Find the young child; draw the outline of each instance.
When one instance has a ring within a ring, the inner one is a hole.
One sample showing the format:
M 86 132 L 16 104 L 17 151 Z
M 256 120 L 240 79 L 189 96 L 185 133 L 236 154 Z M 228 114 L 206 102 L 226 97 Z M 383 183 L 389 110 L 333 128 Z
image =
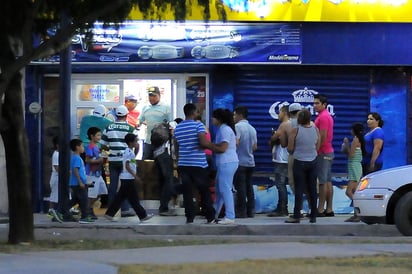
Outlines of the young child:
M 73 152 L 71 157 L 70 174 L 69 185 L 71 190 L 72 200 L 70 201 L 72 206 L 78 202 L 80 209 L 81 213 L 81 217 L 79 221 L 80 224 L 85 224 L 92 223 L 95 221 L 89 217 L 88 194 L 88 188 L 86 182 L 86 177 L 85 166 L 80 154 L 84 152 L 83 142 L 79 139 L 72 139 L 70 142 L 70 148 Z
M 96 221 L 97 218 L 93 211 L 93 205 L 96 201 L 100 195 L 107 194 L 108 192 L 106 184 L 101 174 L 103 159 L 100 155 L 100 150 L 98 144 L 101 139 L 102 134 L 100 128 L 96 127 L 90 127 L 87 131 L 87 136 L 90 141 L 86 148 L 85 147 L 86 176 L 88 188 L 89 207 L 90 217 Z
M 59 160 L 59 150 L 58 152 L 59 147 L 58 142 L 59 144 L 59 140 L 58 136 L 55 136 L 52 141 L 53 143 L 54 151 L 52 155 L 52 169 L 50 181 L 50 185 L 51 191 L 50 195 L 48 215 L 53 221 L 57 221 L 61 223 L 63 222 L 63 219 L 61 215 L 56 209 L 57 209 L 58 199 L 58 182 Z
M 137 136 L 131 133 L 127 133 L 125 137 L 125 141 L 128 147 L 125 150 L 123 154 L 123 169 L 119 177 L 121 181 L 121 186 L 114 199 L 107 210 L 105 217 L 109 220 L 114 221 L 113 217 L 120 208 L 123 201 L 127 199 L 139 218 L 142 222 L 148 220 L 154 216 L 154 214 L 147 214 L 145 209 L 141 206 L 138 197 L 136 183 L 140 181 L 140 179 L 137 174 L 137 168 L 135 156 L 134 149 L 138 140 Z
M 348 156 L 348 179 L 349 181 L 346 190 L 346 195 L 352 200 L 357 187 L 360 180 L 362 176 L 362 156 L 365 152 L 364 129 L 363 125 L 360 123 L 354 123 L 351 128 L 351 132 L 353 139 L 350 145 L 348 138 L 344 138 L 342 146 L 342 152 Z M 345 222 L 359 222 L 360 218 L 355 213 L 352 217 L 348 218 Z

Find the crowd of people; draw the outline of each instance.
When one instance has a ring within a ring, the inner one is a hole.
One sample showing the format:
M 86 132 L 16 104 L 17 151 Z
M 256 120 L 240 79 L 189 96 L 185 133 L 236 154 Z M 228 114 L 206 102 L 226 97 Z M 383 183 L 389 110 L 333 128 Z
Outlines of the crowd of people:
M 256 129 L 248 122 L 248 108 L 239 105 L 232 111 L 221 108 L 212 111 L 212 123 L 216 128 L 215 138 L 211 140 L 209 131 L 200 118 L 200 112 L 195 104 L 189 103 L 183 107 L 185 118 L 176 120 L 175 126 L 170 127 L 171 115 L 170 107 L 161 103 L 159 87 L 149 87 L 148 94 L 150 104 L 142 109 L 141 113 L 136 110 L 137 100 L 134 96 L 126 96 L 124 105 L 120 105 L 109 114 L 114 116 L 108 119 L 106 109 L 103 105 L 96 106 L 92 115 L 84 116 L 80 125 L 80 136 L 69 143 L 72 154 L 69 185 L 71 190 L 70 208 L 78 203 L 80 210 L 79 223 L 92 223 L 97 219 L 92 206 L 101 195 L 108 195 L 108 208 L 104 216 L 109 220 L 116 221 L 116 214 L 120 209 L 120 217 L 138 216 L 141 221 L 149 220 L 154 214 L 148 214 L 139 201 L 137 186 L 141 181 L 136 159 L 139 149 L 143 149 L 143 160 L 154 160 L 159 182 L 159 216 L 177 216 L 176 212 L 168 206 L 172 198 L 182 193 L 186 223 L 193 223 L 195 216 L 201 213 L 208 223 L 226 225 L 235 223 L 235 218 L 253 218 L 255 214 L 255 199 L 252 179 L 255 168 L 254 152 L 258 149 Z M 272 129 L 269 145 L 273 155 L 275 185 L 278 191 L 277 208 L 267 216 L 274 217 L 287 217 L 285 223 L 300 223 L 303 217 L 302 208 L 304 197 L 308 200 L 310 211 L 307 215 L 310 223 L 316 223 L 316 218 L 334 216 L 333 203 L 332 165 L 335 154 L 332 144 L 334 121 L 328 110 L 328 97 L 322 94 L 315 94 L 313 108 L 318 114 L 313 122 L 311 112 L 297 103 L 282 106 L 279 111 L 280 125 L 276 130 Z M 384 141 L 383 120 L 377 112 L 370 112 L 367 117 L 368 130 L 366 134 L 362 123 L 356 121 L 351 128 L 352 139 L 343 139 L 341 152 L 348 156 L 348 183 L 346 194 L 351 200 L 362 175 L 381 169 L 383 164 L 382 153 Z M 65 221 L 57 210 L 58 152 L 58 137 L 53 139 L 55 149 L 52 165 L 50 207 L 48 215 L 59 222 Z M 139 147 L 138 129 L 141 124 L 148 128 L 143 148 Z M 294 212 L 289 217 L 287 183 L 294 194 Z M 107 160 L 110 182 L 107 188 L 104 164 Z M 359 219 L 355 214 L 346 221 L 356 223 Z M 211 191 L 211 181 L 214 181 L 214 197 Z

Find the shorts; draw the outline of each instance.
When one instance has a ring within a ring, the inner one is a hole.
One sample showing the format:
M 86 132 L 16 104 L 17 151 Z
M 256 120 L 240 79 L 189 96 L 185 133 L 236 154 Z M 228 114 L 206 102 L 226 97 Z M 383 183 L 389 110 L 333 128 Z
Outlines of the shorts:
M 88 187 L 88 198 L 97 198 L 99 195 L 108 194 L 108 190 L 105 182 L 102 177 L 102 176 L 97 177 L 95 176 L 87 176 L 87 184 L 89 185 L 93 184 L 95 186 L 93 187 Z
M 50 186 L 51 192 L 50 194 L 49 201 L 54 203 L 58 203 L 58 176 L 54 176 L 52 175 L 50 179 Z
M 318 178 L 319 184 L 324 184 L 330 182 L 331 182 L 332 176 L 331 170 L 334 157 L 334 153 L 328 153 L 326 154 L 321 154 L 317 156 L 318 162 Z

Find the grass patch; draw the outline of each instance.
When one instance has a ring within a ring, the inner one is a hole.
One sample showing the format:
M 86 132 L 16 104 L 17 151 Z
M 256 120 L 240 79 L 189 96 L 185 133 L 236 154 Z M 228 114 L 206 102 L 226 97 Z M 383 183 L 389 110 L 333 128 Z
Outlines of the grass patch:
M 377 274 L 403 274 L 412 273 L 412 261 L 409 256 L 396 257 L 390 256 L 375 256 L 373 257 L 337 258 L 290 259 L 272 260 L 245 260 L 234 262 L 204 263 L 200 264 L 159 265 L 133 265 L 119 266 L 119 274 L 128 274 L 147 273 L 158 274 L 171 273 L 188 274 L 199 273 L 206 274 L 210 273 L 217 274 L 225 274 L 229 273 L 244 274 L 257 273 L 261 274 L 284 273 L 303 274 L 336 273 Z

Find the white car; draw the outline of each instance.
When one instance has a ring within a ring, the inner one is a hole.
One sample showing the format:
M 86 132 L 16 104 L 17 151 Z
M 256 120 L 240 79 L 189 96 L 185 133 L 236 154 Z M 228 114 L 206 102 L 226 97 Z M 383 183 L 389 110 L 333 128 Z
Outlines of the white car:
M 387 224 L 395 224 L 400 232 L 406 236 L 412 236 L 412 165 L 407 165 L 394 168 L 386 169 L 369 174 L 362 178 L 354 195 L 353 200 L 355 211 L 362 221 L 368 224 L 380 223 Z

